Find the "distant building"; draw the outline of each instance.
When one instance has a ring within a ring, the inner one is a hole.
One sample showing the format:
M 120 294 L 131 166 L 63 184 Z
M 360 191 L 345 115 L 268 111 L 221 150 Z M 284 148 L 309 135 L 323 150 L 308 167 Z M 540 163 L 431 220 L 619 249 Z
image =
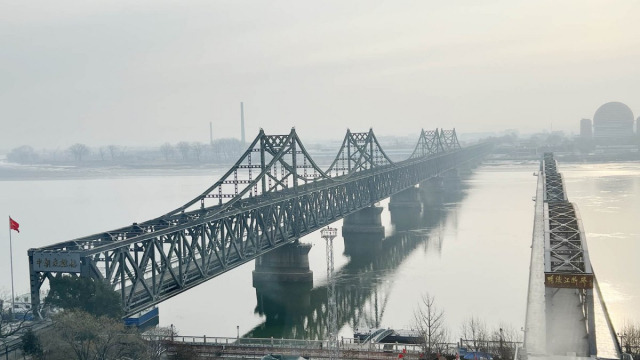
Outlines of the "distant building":
M 591 119 L 582 119 L 580 123 L 580 137 L 584 139 L 591 139 L 593 136 L 592 124 Z
M 595 113 L 593 119 L 593 138 L 603 140 L 609 142 L 617 139 L 632 138 L 634 134 L 633 128 L 634 118 L 632 111 L 627 105 L 619 102 L 609 102 L 599 107 Z
M 636 135 L 639 136 L 640 136 L 640 117 L 638 117 L 636 121 Z

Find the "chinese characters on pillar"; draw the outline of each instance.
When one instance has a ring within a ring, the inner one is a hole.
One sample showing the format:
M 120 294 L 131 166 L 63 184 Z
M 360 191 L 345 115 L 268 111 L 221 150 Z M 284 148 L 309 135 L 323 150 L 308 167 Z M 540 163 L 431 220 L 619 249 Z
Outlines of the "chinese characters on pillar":
M 68 253 L 52 253 L 48 254 L 33 254 L 33 267 L 34 271 L 49 272 L 80 273 L 80 254 Z
M 545 273 L 545 287 L 562 288 L 591 289 L 593 288 L 593 274 L 585 274 L 549 273 Z

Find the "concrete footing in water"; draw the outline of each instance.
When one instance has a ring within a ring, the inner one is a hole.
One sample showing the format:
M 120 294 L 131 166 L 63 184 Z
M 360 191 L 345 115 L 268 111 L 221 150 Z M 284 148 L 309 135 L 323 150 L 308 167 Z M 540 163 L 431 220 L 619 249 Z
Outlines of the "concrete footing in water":
M 344 239 L 345 253 L 347 255 L 364 252 L 376 251 L 380 247 L 384 237 L 385 229 L 381 221 L 382 207 L 371 206 L 349 215 L 344 218 L 342 230 L 342 235 Z
M 391 217 L 391 221 L 397 230 L 405 230 L 410 228 L 420 220 L 422 209 L 422 204 L 420 190 L 416 187 L 411 187 L 391 196 L 389 204 L 389 209 Z
M 291 243 L 263 255 L 256 259 L 253 274 L 253 286 L 256 290 L 258 301 L 258 306 L 269 308 L 284 306 L 286 308 L 304 307 L 309 305 L 310 301 L 309 293 L 313 286 L 313 273 L 309 267 L 309 259 L 308 254 L 311 248 L 311 244 Z M 262 311 L 267 309 L 258 309 Z

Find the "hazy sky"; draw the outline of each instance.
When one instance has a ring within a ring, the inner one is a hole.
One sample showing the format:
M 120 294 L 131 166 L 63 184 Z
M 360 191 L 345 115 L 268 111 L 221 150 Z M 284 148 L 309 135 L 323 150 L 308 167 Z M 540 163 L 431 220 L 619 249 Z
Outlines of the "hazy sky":
M 253 138 L 261 126 L 268 133 L 286 133 L 294 125 L 303 139 L 341 138 L 346 128 L 362 132 L 372 126 L 378 135 L 417 135 L 421 128 L 455 128 L 460 132 L 497 131 L 512 128 L 527 132 L 555 129 L 578 133 L 580 118 L 591 118 L 598 106 L 611 100 L 629 104 L 636 118 L 640 113 L 640 1 L 497 1 L 238 1 L 0 1 L 0 149 L 29 144 L 37 148 L 66 147 L 76 142 L 98 145 L 152 145 L 183 140 L 208 142 L 210 120 L 214 125 L 214 138 L 239 137 L 239 103 L 244 100 L 248 138 Z

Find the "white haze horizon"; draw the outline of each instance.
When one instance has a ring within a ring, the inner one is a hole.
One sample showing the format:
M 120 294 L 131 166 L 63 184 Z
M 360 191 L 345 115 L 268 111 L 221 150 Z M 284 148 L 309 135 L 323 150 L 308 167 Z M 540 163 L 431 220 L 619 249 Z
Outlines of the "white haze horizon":
M 293 1 L 192 1 L 184 4 L 162 1 L 24 2 L 0 0 L 0 75 L 0 148 L 7 150 L 24 144 L 39 148 L 65 148 L 79 142 L 93 147 L 110 145 L 151 146 L 182 141 L 209 142 L 209 122 L 213 122 L 215 138 L 240 138 L 240 101 L 244 102 L 247 141 L 253 138 L 261 127 L 269 134 L 288 133 L 294 126 L 303 140 L 341 139 L 347 128 L 360 132 L 373 128 L 377 136 L 418 136 L 420 129 L 455 128 L 458 133 L 498 133 L 511 129 L 524 133 L 558 130 L 569 134 L 579 132 L 580 118 L 591 118 L 599 106 L 612 100 L 625 103 L 640 116 L 640 37 L 640 24 L 636 19 L 640 4 L 632 1 L 556 1 L 518 2 L 502 0 L 490 2 L 348 1 L 299 2 Z

